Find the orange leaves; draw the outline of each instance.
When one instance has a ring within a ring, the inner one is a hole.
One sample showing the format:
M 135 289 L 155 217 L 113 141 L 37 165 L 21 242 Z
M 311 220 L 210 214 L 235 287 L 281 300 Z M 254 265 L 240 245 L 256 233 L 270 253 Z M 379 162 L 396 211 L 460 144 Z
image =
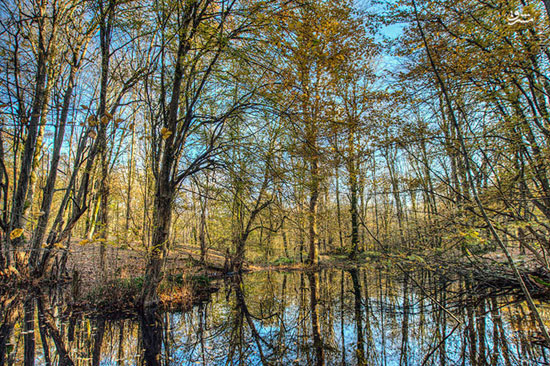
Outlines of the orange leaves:
M 0 278 L 3 277 L 10 277 L 19 275 L 19 271 L 13 266 L 11 265 L 4 269 L 6 270 L 0 271 Z

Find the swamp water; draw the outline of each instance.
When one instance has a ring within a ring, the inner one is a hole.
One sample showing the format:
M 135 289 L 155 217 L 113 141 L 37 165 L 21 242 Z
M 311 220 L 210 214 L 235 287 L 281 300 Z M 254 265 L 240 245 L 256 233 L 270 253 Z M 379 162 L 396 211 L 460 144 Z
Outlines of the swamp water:
M 23 325 L 25 311 L 19 311 L 6 342 L 0 342 L 1 364 L 23 365 L 24 352 L 35 352 L 35 364 L 44 365 L 48 359 L 55 365 L 140 365 L 147 360 L 159 360 L 161 365 L 457 365 L 550 365 L 550 351 L 537 343 L 537 329 L 524 304 L 511 296 L 492 296 L 486 291 L 472 295 L 471 286 L 463 280 L 444 281 L 426 273 L 416 273 L 412 278 L 402 273 L 392 274 L 373 268 L 360 268 L 351 270 L 325 270 L 315 273 L 297 272 L 258 272 L 219 281 L 219 290 L 211 295 L 210 300 L 194 306 L 190 311 L 157 314 L 152 318 L 102 320 L 83 315 L 54 318 L 52 312 L 62 312 L 62 304 L 51 309 L 48 316 L 41 316 L 41 305 L 34 315 L 36 322 L 34 350 L 25 349 Z M 541 314 L 545 320 L 550 320 L 550 305 L 540 304 Z M 9 318 L 10 309 L 4 306 L 1 320 Z M 0 337 L 7 336 L 5 324 L 0 325 Z

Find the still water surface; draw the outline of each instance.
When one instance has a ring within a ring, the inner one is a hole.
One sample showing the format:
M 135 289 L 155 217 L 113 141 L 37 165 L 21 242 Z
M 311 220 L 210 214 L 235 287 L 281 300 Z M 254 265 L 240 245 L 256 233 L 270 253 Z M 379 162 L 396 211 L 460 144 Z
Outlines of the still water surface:
M 57 320 L 61 341 L 75 365 L 91 365 L 95 359 L 101 365 L 141 365 L 146 358 L 157 358 L 164 365 L 454 365 L 550 365 L 549 351 L 538 344 L 536 328 L 524 304 L 510 296 L 491 296 L 486 292 L 472 296 L 471 286 L 463 280 L 445 281 L 425 273 L 408 276 L 403 273 L 391 274 L 374 268 L 361 268 L 350 270 L 326 270 L 316 273 L 294 272 L 257 272 L 219 282 L 220 290 L 212 295 L 209 301 L 193 307 L 191 311 L 160 314 L 156 323 L 140 319 L 101 320 L 80 316 Z M 21 364 L 24 346 L 20 323 L 16 323 L 8 347 L 12 364 Z M 53 364 L 60 364 L 56 340 L 46 333 L 48 355 Z M 44 348 L 36 329 L 36 364 L 45 364 Z M 542 318 L 550 320 L 550 308 L 541 304 Z

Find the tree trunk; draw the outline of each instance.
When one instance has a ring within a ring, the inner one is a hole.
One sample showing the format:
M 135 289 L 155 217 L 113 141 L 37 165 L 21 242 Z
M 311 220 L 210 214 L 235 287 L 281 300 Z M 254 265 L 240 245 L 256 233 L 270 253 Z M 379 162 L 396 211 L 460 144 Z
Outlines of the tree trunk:
M 153 229 L 150 253 L 145 276 L 145 280 L 142 295 L 141 304 L 145 307 L 156 304 L 157 300 L 157 288 L 162 276 L 162 269 L 165 259 L 170 228 L 171 223 L 173 198 L 175 193 L 173 188 L 166 176 L 159 183 L 154 199 L 153 224 Z M 168 172 L 164 172 L 165 176 Z
M 310 196 L 308 216 L 309 248 L 307 264 L 312 265 L 318 264 L 318 250 L 317 237 L 318 215 L 318 202 L 320 185 L 319 178 L 319 173 L 318 158 L 314 157 L 310 164 L 310 180 L 311 178 L 310 187 Z
M 339 170 L 337 166 L 335 169 L 336 192 L 337 217 L 339 236 L 340 247 L 341 249 L 344 247 L 343 238 L 342 226 L 341 209 L 340 199 L 339 180 Z
M 45 88 L 47 73 L 47 46 L 44 39 L 45 25 L 45 17 L 47 2 L 43 0 L 40 5 L 40 15 L 37 20 L 38 24 L 37 67 L 34 81 L 35 85 L 30 120 L 29 120 L 19 172 L 19 177 L 14 194 L 13 203 L 13 208 L 8 233 L 8 241 L 9 239 L 9 233 L 14 229 L 20 229 L 24 227 L 23 217 L 25 209 L 29 203 L 26 200 L 32 173 L 33 163 L 33 158 L 37 143 L 39 123 L 41 113 L 45 98 Z M 23 237 L 20 236 L 11 241 L 16 259 L 16 265 L 21 271 L 25 266 L 25 254 L 19 252 L 23 243 Z
M 543 2 L 545 6 L 548 18 L 548 21 L 550 21 L 550 0 L 543 0 Z
M 125 224 L 125 245 L 128 245 L 129 237 L 128 233 L 130 228 L 131 210 L 131 202 L 132 194 L 131 194 L 133 179 L 134 158 L 135 136 L 135 126 L 132 130 L 131 146 L 129 159 L 128 178 L 128 182 L 126 196 L 126 201 Z
M 42 245 L 46 231 L 48 221 L 50 216 L 51 206 L 53 198 L 59 163 L 61 156 L 61 150 L 64 138 L 66 122 L 67 122 L 76 73 L 76 67 L 71 67 L 68 87 L 64 94 L 63 104 L 60 121 L 56 129 L 53 152 L 48 175 L 42 196 L 42 201 L 40 209 L 41 213 L 38 219 L 37 226 L 31 241 L 32 249 L 29 261 L 29 265 L 34 272 L 39 257 L 38 252 Z M 35 275 L 42 275 L 42 273 L 35 273 Z
M 365 348 L 364 350 L 365 342 L 363 332 L 363 328 L 362 315 L 363 317 L 362 304 L 363 302 L 361 292 L 361 286 L 359 282 L 358 273 L 357 269 L 352 269 L 348 271 L 351 276 L 353 285 L 354 303 L 354 311 L 356 327 L 356 350 L 357 366 L 366 366 L 367 364 L 365 356 Z
M 351 228 L 351 247 L 349 257 L 351 259 L 355 259 L 358 251 L 359 237 L 358 205 L 358 192 L 357 171 L 356 162 L 352 160 L 349 164 L 349 177 L 350 199 Z
M 312 330 L 313 338 L 313 345 L 315 352 L 315 366 L 323 366 L 325 363 L 324 354 L 324 350 L 319 321 L 319 288 L 318 273 L 308 272 L 307 274 L 309 282 L 310 288 L 310 313 Z
M 27 298 L 24 303 L 24 328 L 24 366 L 33 366 L 35 359 L 35 337 L 34 330 L 35 326 L 34 317 L 34 298 L 31 293 Z
M 107 93 L 109 78 L 109 67 L 111 52 L 111 33 L 115 10 L 115 2 L 112 0 L 107 0 L 107 8 L 105 8 L 104 0 L 100 0 L 100 10 L 101 14 L 100 31 L 101 65 L 100 95 L 97 116 L 99 120 L 98 137 L 98 144 L 100 160 L 100 180 L 99 188 L 100 206 L 98 218 L 100 245 L 100 269 L 104 274 L 105 260 L 105 248 L 108 237 L 108 223 L 110 186 L 109 179 L 109 161 L 107 147 L 107 127 L 111 118 L 107 115 Z
M 161 366 L 161 362 L 160 358 L 161 354 L 163 334 L 162 321 L 160 314 L 152 308 L 144 309 L 143 313 L 139 315 L 141 340 L 140 345 L 143 350 L 143 364 L 147 366 Z
M 199 230 L 200 257 L 200 263 L 205 266 L 206 260 L 207 249 L 206 238 L 206 218 L 207 214 L 208 194 L 209 194 L 208 189 L 208 178 L 206 181 L 207 186 L 206 191 L 204 194 L 204 200 L 199 197 L 201 213 L 200 215 Z

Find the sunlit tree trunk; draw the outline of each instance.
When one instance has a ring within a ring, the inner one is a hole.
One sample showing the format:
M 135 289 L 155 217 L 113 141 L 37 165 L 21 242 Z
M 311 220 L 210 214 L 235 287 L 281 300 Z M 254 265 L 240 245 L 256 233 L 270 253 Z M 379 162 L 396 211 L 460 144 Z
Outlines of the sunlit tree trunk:
M 99 104 L 97 112 L 97 116 L 99 124 L 98 133 L 98 149 L 100 170 L 98 197 L 100 204 L 97 225 L 99 226 L 100 252 L 100 268 L 103 272 L 105 265 L 105 254 L 106 242 L 108 238 L 110 184 L 109 179 L 109 153 L 107 149 L 107 127 L 112 117 L 107 114 L 107 98 L 109 83 L 109 67 L 111 55 L 111 47 L 112 29 L 114 20 L 116 3 L 115 0 L 99 0 L 99 19 L 101 63 Z

